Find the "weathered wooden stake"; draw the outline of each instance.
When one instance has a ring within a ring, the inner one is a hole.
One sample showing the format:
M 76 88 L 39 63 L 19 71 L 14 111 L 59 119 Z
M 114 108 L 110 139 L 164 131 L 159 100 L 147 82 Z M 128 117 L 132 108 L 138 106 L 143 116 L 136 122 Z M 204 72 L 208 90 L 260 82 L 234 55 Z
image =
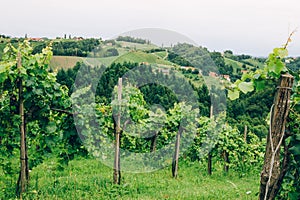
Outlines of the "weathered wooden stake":
M 29 175 L 28 162 L 26 142 L 26 131 L 25 126 L 26 126 L 25 122 L 24 111 L 23 87 L 23 83 L 21 78 L 20 77 L 18 81 L 19 87 L 19 114 L 21 119 L 20 130 L 20 170 L 19 177 L 17 185 L 17 189 L 16 191 L 19 196 L 20 194 L 20 198 L 22 199 L 22 195 L 27 189 L 29 181 Z M 17 56 L 17 68 L 21 68 L 22 67 L 21 62 L 21 53 L 19 52 Z
M 278 181 L 283 174 L 282 164 L 280 160 L 280 149 L 285 136 L 285 126 L 289 111 L 290 103 L 291 90 L 293 83 L 294 77 L 288 74 L 283 74 L 285 75 L 281 75 L 280 82 L 277 89 L 274 99 L 274 103 L 272 107 L 271 112 L 270 128 L 269 133 L 267 137 L 267 141 L 265 157 L 264 162 L 263 169 L 261 173 L 260 187 L 259 200 L 270 200 L 275 199 L 279 189 L 281 183 Z
M 244 140 L 247 144 L 247 135 L 248 129 L 246 124 L 244 127 Z
M 178 172 L 178 162 L 179 158 L 180 144 L 180 140 L 182 132 L 182 128 L 180 126 L 176 136 L 175 151 L 172 164 L 172 174 L 174 178 L 177 178 Z
M 158 136 L 156 132 L 155 135 L 152 137 L 151 142 L 150 150 L 151 152 L 155 152 L 156 151 L 156 147 L 157 137 Z
M 118 111 L 116 123 L 115 138 L 115 150 L 114 167 L 113 180 L 115 184 L 120 184 L 121 175 L 120 168 L 120 134 L 121 130 L 120 126 L 121 112 L 121 108 L 120 104 L 122 99 L 122 78 L 119 78 L 118 83 L 118 101 L 119 105 L 118 107 Z
M 212 175 L 212 156 L 210 151 L 208 154 L 208 164 L 207 168 L 209 176 L 210 175 Z
M 223 151 L 224 165 L 224 172 L 226 172 L 226 174 L 229 170 L 229 165 L 227 165 L 231 162 L 229 160 L 229 156 L 228 152 L 224 151 Z
M 212 157 L 211 152 L 208 152 L 208 161 L 207 170 L 209 175 L 213 174 L 212 173 Z M 213 119 L 213 105 L 211 105 L 210 110 L 210 118 Z

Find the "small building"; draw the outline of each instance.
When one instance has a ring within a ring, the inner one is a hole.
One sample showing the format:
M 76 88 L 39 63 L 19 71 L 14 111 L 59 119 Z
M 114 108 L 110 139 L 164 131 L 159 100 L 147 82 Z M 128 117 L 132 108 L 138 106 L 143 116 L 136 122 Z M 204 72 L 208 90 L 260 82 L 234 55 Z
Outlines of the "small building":
M 147 62 L 141 62 L 140 65 L 149 65 L 149 63 Z
M 210 70 L 209 75 L 211 77 L 216 77 L 214 78 L 218 77 L 218 74 L 214 72 L 211 72 Z
M 165 75 L 169 75 L 170 70 L 168 69 L 159 69 L 159 71 Z
M 242 74 L 248 73 L 248 70 L 241 70 Z
M 82 37 L 75 37 L 72 39 L 79 41 L 84 40 L 84 38 Z
M 41 38 L 29 38 L 29 41 L 45 41 Z
M 222 75 L 223 78 L 229 81 L 231 81 L 230 76 L 231 75 Z

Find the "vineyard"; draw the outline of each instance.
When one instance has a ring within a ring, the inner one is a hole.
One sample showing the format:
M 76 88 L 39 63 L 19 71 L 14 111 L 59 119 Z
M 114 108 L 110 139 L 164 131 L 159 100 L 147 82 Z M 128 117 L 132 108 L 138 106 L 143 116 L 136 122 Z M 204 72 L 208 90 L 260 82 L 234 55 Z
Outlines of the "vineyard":
M 37 43 L 21 40 L 17 42 L 6 42 L 0 63 L 0 199 L 203 199 L 300 199 L 300 75 L 299 58 L 289 58 L 288 47 L 293 33 L 284 46 L 274 49 L 266 59 L 242 55 L 234 55 L 230 50 L 223 53 L 210 52 L 205 48 L 184 43 L 165 48 L 152 45 L 150 41 L 128 37 L 120 37 L 115 40 L 104 41 L 95 39 L 89 39 L 77 41 L 60 40 Z

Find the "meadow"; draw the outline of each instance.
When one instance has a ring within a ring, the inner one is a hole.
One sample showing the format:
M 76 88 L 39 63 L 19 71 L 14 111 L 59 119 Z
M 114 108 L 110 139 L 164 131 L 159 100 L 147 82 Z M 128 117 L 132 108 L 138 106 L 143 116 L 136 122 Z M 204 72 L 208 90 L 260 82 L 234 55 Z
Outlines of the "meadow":
M 25 196 L 25 199 L 71 199 L 141 199 L 145 200 L 156 199 L 222 199 L 257 199 L 257 194 L 259 187 L 259 170 L 254 170 L 244 173 L 231 170 L 228 174 L 224 173 L 220 164 L 215 162 L 215 168 L 211 176 L 207 175 L 205 163 L 182 161 L 179 164 L 179 175 L 175 180 L 171 173 L 171 167 L 167 167 L 163 169 L 147 173 L 136 173 L 122 172 L 122 178 L 120 186 L 113 184 L 112 180 L 113 170 L 103 164 L 98 160 L 91 158 L 78 158 L 69 162 L 69 165 L 63 170 L 59 170 L 55 159 L 50 159 L 42 164 L 32 169 L 30 183 L 30 188 L 28 192 Z M 10 191 L 15 189 L 15 177 L 12 179 L 7 179 L 1 183 L 0 190 L 0 199 L 14 199 L 14 196 L 4 196 Z M 4 179 L 3 174 L 0 176 L 0 180 Z

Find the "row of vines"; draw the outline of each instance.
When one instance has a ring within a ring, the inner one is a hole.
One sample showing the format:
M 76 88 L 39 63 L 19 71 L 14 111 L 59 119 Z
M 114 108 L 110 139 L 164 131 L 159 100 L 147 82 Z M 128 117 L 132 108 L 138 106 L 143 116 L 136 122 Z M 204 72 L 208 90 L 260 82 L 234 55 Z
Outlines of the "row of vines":
M 0 63 L 0 160 L 1 172 L 7 177 L 0 181 L 0 185 L 8 185 L 1 188 L 0 198 L 11 198 L 15 195 L 22 197 L 29 190 L 30 170 L 48 158 L 58 157 L 61 162 L 59 167 L 63 169 L 63 163 L 71 159 L 76 155 L 92 156 L 100 160 L 105 164 L 113 167 L 118 174 L 114 176 L 114 183 L 121 183 L 121 171 L 152 171 L 173 164 L 173 176 L 177 177 L 178 169 L 178 157 L 193 162 L 197 161 L 204 162 L 210 157 L 224 166 L 224 171 L 234 170 L 243 174 L 254 168 L 260 168 L 264 159 L 266 140 L 261 140 L 254 132 L 246 131 L 242 133 L 235 127 L 226 122 L 226 112 L 220 112 L 216 115 L 213 114 L 214 108 L 212 108 L 211 116 L 204 116 L 208 109 L 201 109 L 210 104 L 201 97 L 200 91 L 208 91 L 204 89 L 193 92 L 197 101 L 191 101 L 187 95 L 185 89 L 193 86 L 175 71 L 171 71 L 169 77 L 161 75 L 158 71 L 152 76 L 144 77 L 143 82 L 152 81 L 152 85 L 140 89 L 128 81 L 116 87 L 117 80 L 113 80 L 108 76 L 110 72 L 103 66 L 91 67 L 82 63 L 76 74 L 69 74 L 73 80 L 69 83 L 58 83 L 56 73 L 49 68 L 49 63 L 52 55 L 51 44 L 41 51 L 42 53 L 32 54 L 32 47 L 25 41 L 17 47 L 9 45 L 4 49 L 4 53 Z M 295 78 L 293 89 L 284 145 L 283 156 L 288 156 L 288 164 L 282 181 L 279 185 L 279 196 L 283 198 L 297 199 L 300 195 L 299 191 L 300 185 L 299 178 L 300 134 L 299 130 L 300 92 L 299 73 L 288 71 L 284 63 L 284 59 L 287 55 L 286 47 L 275 49 L 270 55 L 265 68 L 245 75 L 233 84 L 227 84 L 229 98 L 234 99 L 238 98 L 240 92 L 247 93 L 255 90 L 263 90 L 267 79 L 278 79 L 284 73 L 291 73 Z M 137 68 L 136 73 L 126 73 L 125 80 L 155 71 L 155 66 L 142 66 L 127 63 L 127 68 L 120 72 L 121 66 L 113 64 L 114 73 L 119 73 L 122 78 L 127 71 Z M 157 95 L 157 101 L 150 104 L 145 94 L 154 90 L 164 91 L 165 97 Z M 177 92 L 182 95 L 176 99 L 170 91 L 158 85 L 163 81 L 167 81 L 166 85 L 176 87 Z M 112 91 L 95 97 L 95 93 L 99 94 L 107 85 Z M 99 78 L 99 74 L 103 75 L 99 84 L 94 84 Z M 15 189 L 11 189 L 12 183 L 17 183 Z M 75 80 L 76 75 L 83 78 Z M 120 147 L 115 149 L 117 141 Z M 91 76 L 85 77 L 87 71 Z M 114 140 L 119 133 L 118 141 Z

